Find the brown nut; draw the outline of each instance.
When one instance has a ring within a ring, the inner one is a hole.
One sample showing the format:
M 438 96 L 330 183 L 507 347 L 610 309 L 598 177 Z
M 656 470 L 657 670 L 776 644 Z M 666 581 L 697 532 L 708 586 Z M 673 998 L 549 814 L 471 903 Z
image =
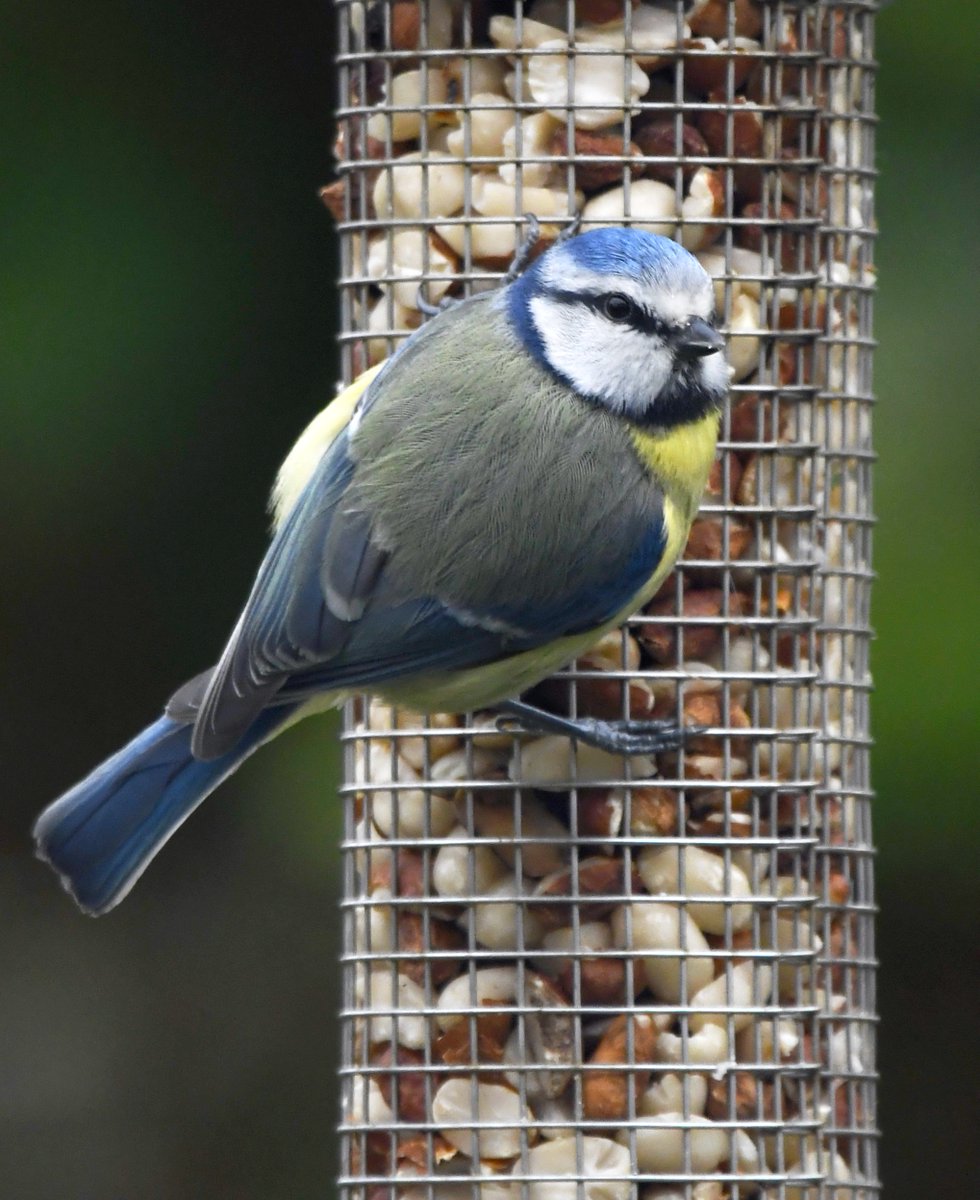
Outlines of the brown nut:
M 392 894 L 404 898 L 414 898 L 423 896 L 426 892 L 426 875 L 424 859 L 420 852 L 406 847 L 401 847 L 392 852 L 371 855 L 369 874 L 369 892 L 373 893 L 380 888 L 388 889 Z
M 319 194 L 319 198 L 331 214 L 335 221 L 343 221 L 346 217 L 346 181 L 342 179 L 321 188 Z
M 742 471 L 742 465 L 738 458 L 732 453 L 721 455 L 712 465 L 706 489 L 706 498 L 713 503 L 727 503 L 731 501 L 737 490 L 738 484 Z
M 732 86 L 734 91 L 739 90 L 748 78 L 758 62 L 758 55 L 751 51 L 759 49 L 757 45 L 747 39 L 736 37 L 733 44 L 726 38 L 717 40 L 705 37 L 687 40 L 682 43 L 685 52 L 682 60 L 685 85 L 695 91 L 706 95 L 723 88 L 727 97 L 729 62 L 733 73 Z
M 744 1071 L 734 1072 L 734 1091 L 733 1104 L 729 1103 L 729 1086 L 728 1078 L 712 1081 L 709 1087 L 705 1113 L 711 1120 L 726 1121 L 749 1121 L 759 1118 L 759 1084 L 751 1073 Z M 773 1084 L 762 1084 L 763 1107 L 761 1115 L 763 1119 L 771 1119 L 773 1114 Z
M 829 876 L 826 888 L 826 894 L 829 902 L 834 905 L 845 905 L 850 897 L 851 891 L 850 882 L 844 874 L 839 871 L 832 871 Z
M 691 589 L 685 593 L 681 606 L 681 617 L 685 622 L 683 629 L 684 656 L 690 660 L 704 660 L 720 646 L 724 624 L 718 620 L 727 601 L 729 615 L 736 616 L 745 611 L 745 599 L 739 592 L 727 594 L 718 588 Z M 652 621 L 643 625 L 638 632 L 639 639 L 658 663 L 677 661 L 678 647 L 678 625 Z M 652 618 L 675 615 L 675 597 L 669 596 L 654 601 L 644 612 Z
M 642 163 L 630 161 L 640 156 L 640 148 L 633 142 L 625 142 L 622 136 L 611 132 L 575 129 L 571 149 L 569 145 L 569 129 L 563 125 L 554 132 L 549 150 L 551 154 L 560 157 L 569 156 L 574 164 L 576 185 L 588 194 L 615 184 L 622 184 L 625 174 L 636 175 L 642 171 Z
M 431 1135 L 422 1134 L 400 1140 L 397 1146 L 397 1158 L 401 1161 L 407 1161 L 424 1172 L 429 1167 L 430 1135 L 432 1159 L 436 1165 L 450 1160 L 458 1154 L 459 1150 L 448 1142 L 441 1134 L 436 1133 Z M 388 1200 L 389 1194 L 386 1189 L 383 1200 Z M 424 1113 L 419 1122 L 427 1120 Z
M 777 436 L 773 419 L 771 401 L 760 399 L 757 393 L 749 393 L 739 396 L 731 409 L 730 424 L 731 439 L 733 443 L 745 443 L 772 442 Z M 781 421 L 779 435 L 783 432 L 784 425 Z M 738 484 L 733 489 L 738 496 Z M 744 455 L 748 451 L 739 451 Z
M 641 720 L 652 712 L 655 700 L 652 690 L 645 681 L 637 679 L 624 681 L 617 678 L 594 678 L 581 678 L 576 681 L 576 701 L 579 715 L 615 720 L 623 718 L 624 701 L 623 690 L 625 686 L 629 717 Z M 553 712 L 565 714 L 569 712 L 569 690 L 567 681 L 558 676 L 545 681 L 536 689 L 535 698 L 545 708 Z M 607 664 L 587 655 L 578 661 L 579 668 L 590 671 L 605 668 Z
M 594 857 L 581 860 L 576 869 L 568 867 L 542 880 L 535 891 L 535 896 L 554 900 L 555 903 L 535 903 L 534 908 L 542 923 L 551 928 L 567 925 L 572 904 L 577 907 L 581 921 L 597 920 L 605 916 L 621 903 L 624 892 L 632 894 L 643 887 L 636 872 L 629 880 L 625 876 L 625 864 L 618 858 Z M 575 897 L 568 903 L 560 902 L 568 897 Z
M 718 727 L 726 724 L 729 729 L 746 729 L 750 727 L 750 719 L 742 707 L 733 701 L 728 704 L 727 722 L 722 711 L 722 698 L 720 692 L 700 692 L 685 696 L 683 707 L 683 723 L 685 727 Z M 684 744 L 688 750 L 695 753 L 703 752 L 712 753 L 717 752 L 718 741 L 714 738 L 693 736 L 687 739 Z M 731 737 L 732 751 L 738 755 L 744 752 L 745 742 L 743 738 Z
M 705 109 L 699 116 L 699 128 L 710 153 L 719 157 L 732 157 L 740 159 L 761 157 L 763 148 L 763 119 L 761 110 L 741 97 L 736 97 L 729 103 L 725 90 L 718 90 L 709 94 L 709 101 L 722 107 Z M 729 128 L 731 128 L 731 148 L 729 149 Z
M 456 958 L 421 957 L 423 950 L 448 951 L 463 951 L 466 945 L 466 935 L 453 924 L 430 915 L 428 925 L 428 935 L 426 939 L 423 918 L 420 914 L 401 911 L 398 916 L 397 929 L 397 948 L 400 953 L 413 956 L 400 961 L 399 971 L 422 986 L 427 972 L 434 987 L 440 987 L 460 971 L 461 960 Z
M 578 972 L 582 1004 L 624 1007 L 627 1002 L 626 988 L 627 982 L 626 964 L 624 960 L 604 956 L 595 958 L 579 959 Z M 569 961 L 558 974 L 558 981 L 567 995 L 574 996 L 576 970 L 574 961 Z M 636 970 L 637 986 L 640 991 L 646 982 L 640 977 L 641 972 Z
M 648 1064 L 652 1064 L 657 1038 L 656 1028 L 652 1017 L 647 1013 L 630 1014 L 624 1013 L 612 1019 L 590 1059 L 590 1064 L 635 1065 L 635 1070 L 598 1071 L 587 1068 L 582 1083 L 583 1111 L 588 1120 L 617 1120 L 625 1118 L 629 1111 L 629 1092 L 631 1081 L 635 1099 L 646 1088 L 650 1073 Z
M 720 935 L 705 933 L 706 939 L 713 950 L 726 951 L 731 953 L 715 956 L 713 960 L 717 974 L 722 974 L 725 970 L 727 961 L 735 965 L 747 960 L 749 954 L 756 946 L 756 937 L 751 929 L 741 929 L 733 932 L 730 939 L 726 940 L 725 935 Z M 733 953 L 739 950 L 746 950 L 746 955 L 740 955 Z
M 391 48 L 395 50 L 413 50 L 418 48 L 421 19 L 418 0 L 397 0 L 390 8 L 390 36 Z
M 749 38 L 756 38 L 762 30 L 762 17 L 758 7 L 752 0 L 734 0 L 734 5 L 730 5 L 727 0 L 700 0 L 686 18 L 693 34 L 698 37 L 723 38 L 729 36 L 729 9 L 734 7 L 734 35 Z
M 749 527 L 730 518 L 726 524 L 721 518 L 712 517 L 695 520 L 681 561 L 728 562 L 738 559 L 745 553 L 752 541 L 752 533 Z M 694 579 L 701 579 L 707 582 L 713 582 L 717 575 L 717 568 L 686 568 Z
M 671 119 L 660 119 L 634 125 L 633 134 L 636 145 L 644 157 L 672 159 L 676 161 L 657 163 L 651 162 L 643 165 L 643 174 L 671 185 L 675 182 L 677 165 L 681 166 L 685 189 L 700 165 L 696 160 L 708 156 L 709 148 L 705 139 L 695 126 L 686 123 L 681 126 L 681 137 L 679 147 L 675 122 Z
M 471 1020 L 467 1018 L 457 1021 L 436 1038 L 434 1045 L 435 1053 L 448 1065 L 466 1065 L 475 1062 L 500 1063 L 504 1057 L 504 1049 L 513 1019 L 511 1012 L 493 1013 L 491 1005 L 486 1005 L 488 1011 L 475 1018 L 475 1045 L 471 1035 Z
M 630 812 L 630 834 L 638 835 L 671 836 L 678 832 L 678 797 L 676 792 L 667 788 L 655 786 L 633 787 Z
M 578 788 L 576 796 L 577 835 L 581 838 L 588 838 L 602 841 L 618 835 L 622 826 L 624 803 L 621 793 L 614 789 L 592 788 Z
M 623 0 L 575 0 L 575 15 L 576 23 L 603 24 L 610 22 L 623 20 L 624 9 Z M 640 0 L 631 0 L 631 7 L 636 8 Z
M 389 1132 L 368 1132 L 363 1141 L 360 1137 L 348 1139 L 351 1172 L 355 1175 L 370 1175 L 385 1176 L 391 1174 L 392 1160 Z M 387 1188 L 383 1196 L 388 1200 Z
M 378 1085 L 385 1102 L 394 1112 L 397 1120 L 407 1123 L 425 1122 L 427 1112 L 425 1078 L 422 1070 L 412 1071 L 403 1068 L 414 1066 L 424 1067 L 425 1057 L 422 1052 L 389 1042 L 381 1044 L 372 1052 L 370 1061 L 373 1066 L 395 1068 L 388 1071 L 371 1075 Z

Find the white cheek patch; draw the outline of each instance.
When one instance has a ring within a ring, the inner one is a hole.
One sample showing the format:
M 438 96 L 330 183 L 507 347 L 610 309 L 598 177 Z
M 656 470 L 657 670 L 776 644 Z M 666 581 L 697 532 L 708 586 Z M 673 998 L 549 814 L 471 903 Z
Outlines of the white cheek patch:
M 670 353 L 658 339 L 627 326 L 617 326 L 584 305 L 557 302 L 544 297 L 535 297 L 530 303 L 532 318 L 542 341 L 546 357 L 553 369 L 563 376 L 579 394 L 600 399 L 613 411 L 636 416 L 646 413 L 670 377 L 672 362 Z
M 701 379 L 704 387 L 719 394 L 727 392 L 731 382 L 732 370 L 724 353 L 715 353 L 701 360 Z

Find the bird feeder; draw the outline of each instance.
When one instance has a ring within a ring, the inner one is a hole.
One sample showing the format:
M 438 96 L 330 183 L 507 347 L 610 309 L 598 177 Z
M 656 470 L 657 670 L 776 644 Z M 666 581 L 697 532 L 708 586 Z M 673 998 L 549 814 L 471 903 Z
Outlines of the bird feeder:
M 490 712 L 421 715 L 363 698 L 346 711 L 340 1194 L 350 1200 L 823 1200 L 877 1196 L 872 852 L 868 752 L 874 77 L 874 4 L 863 0 L 535 0 L 530 5 L 472 0 L 339 1 L 338 180 L 323 193 L 339 222 L 344 382 L 391 353 L 438 301 L 496 287 L 534 214 L 546 246 L 580 213 L 582 226 L 631 225 L 680 240 L 712 275 L 733 373 L 715 467 L 682 561 L 647 608 L 534 693 L 534 702 L 561 714 L 675 719 L 695 730 L 678 753 L 622 759 L 561 739 L 501 731 Z

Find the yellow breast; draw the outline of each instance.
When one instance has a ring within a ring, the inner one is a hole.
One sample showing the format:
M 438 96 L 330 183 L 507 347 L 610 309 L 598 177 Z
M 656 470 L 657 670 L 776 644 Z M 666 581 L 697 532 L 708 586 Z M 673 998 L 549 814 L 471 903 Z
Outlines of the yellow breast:
M 652 431 L 635 427 L 631 428 L 631 439 L 639 457 L 664 492 L 665 498 L 676 511 L 683 526 L 683 538 L 686 539 L 689 526 L 697 512 L 715 454 L 720 414 L 712 412 L 699 420 L 670 430 Z M 668 525 L 668 538 L 671 532 Z

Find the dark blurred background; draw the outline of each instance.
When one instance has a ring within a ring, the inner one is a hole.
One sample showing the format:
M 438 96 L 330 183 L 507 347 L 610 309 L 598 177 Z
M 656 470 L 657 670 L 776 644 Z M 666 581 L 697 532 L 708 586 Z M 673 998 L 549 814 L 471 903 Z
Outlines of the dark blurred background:
M 99 922 L 81 918 L 30 854 L 28 830 L 35 811 L 151 719 L 174 685 L 212 659 L 231 625 L 267 538 L 262 506 L 277 463 L 309 416 L 333 393 L 334 235 L 315 193 L 330 171 L 333 15 L 328 0 L 281 5 L 163 0 L 13 1 L 1 4 L 6 58 L 0 78 L 6 139 L 0 246 L 0 341 L 4 792 L 0 833 L 0 1197 L 12 1200 L 301 1200 L 333 1193 L 339 868 L 335 738 L 329 723 L 306 722 L 256 758 L 192 819 L 123 907 Z M 877 471 L 875 772 L 880 919 L 884 1174 L 892 1200 L 947 1195 L 972 1146 L 977 975 L 972 972 L 976 901 L 975 644 L 977 452 L 974 163 L 975 25 L 972 3 L 918 4 L 905 0 L 879 19 L 880 138 Z

